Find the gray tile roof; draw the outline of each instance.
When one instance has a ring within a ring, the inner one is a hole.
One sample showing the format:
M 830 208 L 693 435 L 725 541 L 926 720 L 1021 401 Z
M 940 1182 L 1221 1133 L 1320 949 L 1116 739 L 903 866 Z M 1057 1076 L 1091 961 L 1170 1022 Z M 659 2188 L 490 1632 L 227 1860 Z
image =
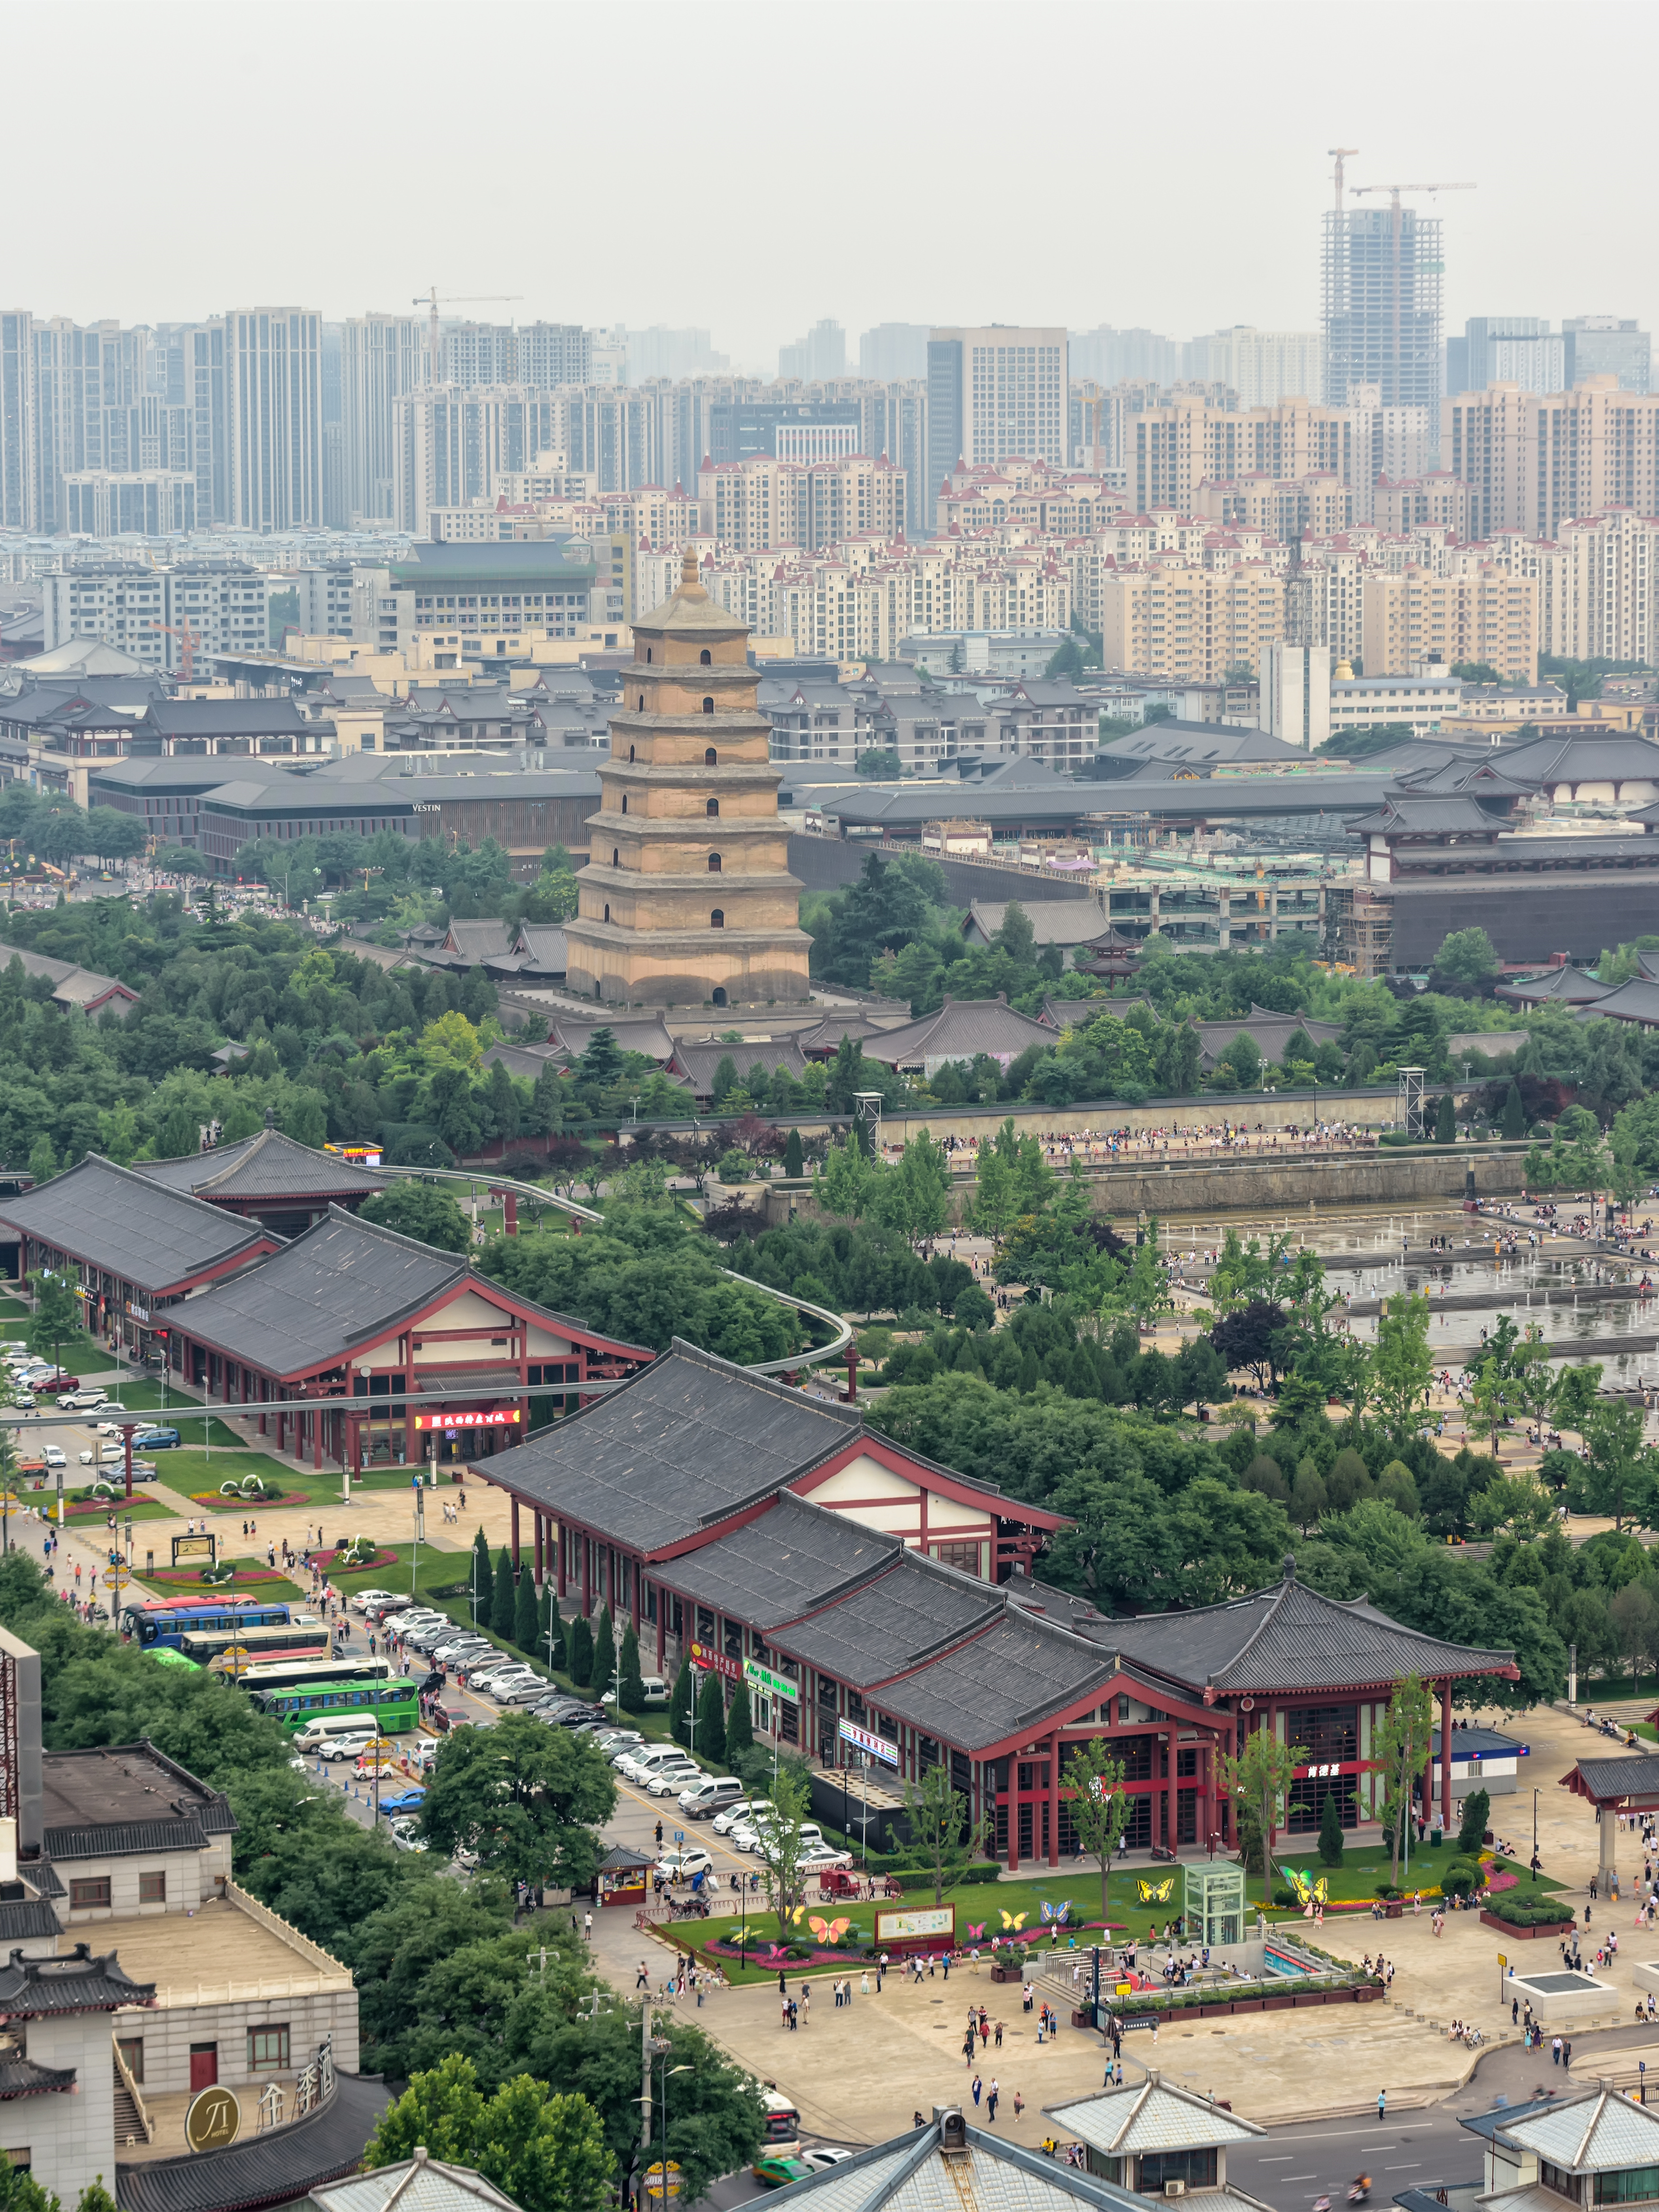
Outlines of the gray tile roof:
M 487 1465 L 489 1476 L 560 1517 L 644 1553 L 671 1545 L 776 1492 L 789 1478 L 862 1434 L 862 1418 L 854 1409 L 824 1404 L 676 1340 L 670 1351 L 608 1395 Z
M 51 1904 L 43 1899 L 27 1899 L 20 1901 L 0 1903 L 0 1948 L 9 1948 L 12 1944 L 26 1942 L 43 1937 L 52 1937 L 61 1933 L 61 1923 Z
M 1659 1794 L 1659 1753 L 1650 1753 L 1580 1759 L 1565 1780 L 1573 1779 L 1582 1785 L 1581 1793 L 1600 1801 L 1627 1796 L 1644 1798 Z
M 778 2192 L 779 2201 L 817 2212 L 1076 2212 L 1079 2204 L 1127 2212 L 1146 2212 L 1146 2199 L 969 2124 L 960 2152 L 942 2149 L 940 2123 L 934 2119 L 923 2127 L 873 2147 Z
M 210 737 L 224 734 L 298 734 L 315 727 L 301 713 L 290 697 L 264 698 L 154 701 L 146 711 L 145 721 L 162 735 L 182 738 Z
M 465 1261 L 333 1208 L 293 1243 L 189 1303 L 185 1321 L 191 1338 L 270 1374 L 291 1376 L 342 1357 L 349 1347 L 465 1281 L 469 1271 Z
M 932 1656 L 1000 1620 L 1007 1611 L 1006 1600 L 995 1586 L 902 1548 L 884 1572 L 844 1597 L 777 1629 L 774 1638 L 779 1649 L 855 1686 L 872 1688 L 923 1664 Z
M 1035 896 L 1013 902 L 970 901 L 962 925 L 963 934 L 975 933 L 981 941 L 988 942 L 1001 927 L 1010 904 L 1018 902 L 1031 924 L 1036 945 L 1070 947 L 1089 943 L 1106 931 L 1109 925 L 1094 897 L 1053 898 Z
M 307 1196 L 360 1197 L 386 1188 L 386 1178 L 343 1158 L 302 1145 L 275 1129 L 264 1129 L 246 1139 L 179 1159 L 137 1164 L 136 1170 L 150 1181 L 210 1198 Z
M 1180 1613 L 1151 1614 L 1110 1622 L 1104 1632 L 1127 1656 L 1174 1682 L 1234 1693 L 1390 1683 L 1408 1674 L 1463 1677 L 1513 1668 L 1512 1650 L 1468 1649 L 1406 1628 L 1361 1600 L 1343 1602 L 1330 1599 L 1296 1579 L 1291 1561 L 1281 1583 L 1236 1600 Z
M 1088 1025 L 1105 1012 L 1122 1019 L 1137 1007 L 1142 1007 L 1156 1015 L 1157 1010 L 1144 994 L 1124 999 L 1100 997 L 1080 1000 L 1061 1000 L 1045 997 L 1042 1003 L 1042 1018 L 1058 1030 Z
M 1611 988 L 1585 971 L 1568 963 L 1531 976 L 1510 979 L 1495 986 L 1495 996 L 1522 1005 L 1553 1003 L 1578 1004 L 1591 1003 L 1609 994 Z
M 1462 794 L 1418 797 L 1397 793 L 1386 797 L 1376 811 L 1358 817 L 1348 823 L 1350 834 L 1375 833 L 1403 836 L 1478 836 L 1494 839 L 1504 826 L 1498 817 L 1486 812 L 1473 798 Z
M 507 922 L 497 920 L 453 921 L 446 941 L 447 948 L 476 964 L 489 957 L 501 957 L 511 952 L 515 933 Z
M 95 1858 L 206 1849 L 209 1839 L 200 1822 L 191 1817 L 180 1820 L 103 1823 L 74 1827 L 48 1826 L 44 1831 L 44 1847 L 53 1859 L 66 1863 Z
M 153 2003 L 155 1985 L 137 1983 L 122 1970 L 113 1952 L 94 1956 L 88 1943 L 79 1942 L 71 1954 L 45 1960 L 25 1960 L 16 1949 L 0 1970 L 0 2020 L 26 2019 Z
M 555 1010 L 550 1022 L 550 1038 L 578 1058 L 584 1053 L 596 1029 L 604 1026 L 611 1029 L 621 1049 L 657 1060 L 665 1065 L 673 1054 L 675 1047 L 659 1016 L 632 1019 L 623 1017 L 607 1022 L 601 1017 L 586 1018 Z
M 288 2205 L 322 2185 L 356 2175 L 365 2144 L 392 2098 L 382 2080 L 337 2072 L 334 2094 L 325 2104 L 285 2125 L 247 2136 L 224 2149 L 117 2165 L 115 2197 L 121 2212 L 259 2212 L 259 2208 Z
M 1582 1010 L 1580 1018 L 1599 1020 L 1604 1018 L 1634 1022 L 1645 1025 L 1659 1024 L 1659 985 L 1644 978 L 1632 977 Z
M 42 1757 L 42 1802 L 49 1859 L 88 1856 L 98 1844 L 74 1848 L 55 1838 L 112 1834 L 118 1828 L 157 1828 L 186 1825 L 195 1832 L 191 1838 L 158 1848 L 202 1848 L 210 1835 L 236 1833 L 237 1823 L 224 1794 L 208 1787 L 145 1738 L 132 1744 L 46 1752 Z M 148 1848 L 139 1844 L 110 1848 Z
M 1537 2111 L 1502 2128 L 1503 2136 L 1551 2164 L 1573 2172 L 1601 2172 L 1622 2168 L 1659 2166 L 1659 2113 L 1613 2090 L 1603 2089 L 1544 2111 Z
M 0 1224 L 27 1235 L 157 1296 L 176 1289 L 206 1270 L 270 1240 L 264 1230 L 91 1153 L 78 1166 L 18 1197 L 0 1200 Z
M 1237 2118 L 1220 2105 L 1163 2081 L 1153 2072 L 1145 2081 L 1043 2110 L 1060 2132 L 1080 2140 L 1108 2155 L 1132 2155 L 1188 2148 L 1223 2148 L 1265 2136 L 1262 2126 Z
M 1326 1042 L 1340 1042 L 1345 1033 L 1345 1025 L 1339 1022 L 1322 1022 L 1297 1014 L 1288 1015 L 1252 1005 L 1248 1016 L 1193 1024 L 1200 1039 L 1202 1063 L 1211 1066 L 1240 1033 L 1249 1033 L 1267 1060 L 1277 1062 L 1292 1037 L 1303 1031 L 1316 1046 Z
M 1045 1717 L 1077 1703 L 1097 1685 L 1103 1686 L 1114 1671 L 1110 1655 L 1068 1631 L 1009 1607 L 983 1634 L 958 1644 L 932 1664 L 881 1688 L 878 1695 L 883 1710 L 972 1754 L 1039 1726 Z
M 844 1596 L 850 1589 L 890 1569 L 903 1550 L 900 1539 L 783 1492 L 767 1512 L 728 1535 L 684 1555 L 672 1564 L 671 1577 L 676 1592 L 768 1632 Z
M 1002 994 L 985 1001 L 947 1000 L 939 1012 L 864 1041 L 864 1056 L 897 1067 L 945 1060 L 971 1060 L 980 1053 L 1012 1059 L 1033 1045 L 1050 1048 L 1055 1041 L 1053 1029 L 1014 1011 Z
M 1503 765 L 1510 776 L 1534 788 L 1546 783 L 1645 780 L 1659 784 L 1659 746 L 1638 733 L 1620 732 L 1588 720 L 1583 734 L 1547 734 L 1503 755 Z
M 36 2094 L 70 2091 L 75 2085 L 76 2070 L 73 2067 L 59 2069 L 43 2067 L 24 2058 L 10 2058 L 0 2063 L 0 2102 Z
M 562 975 L 568 967 L 568 941 L 564 929 L 559 926 L 521 924 L 515 942 L 515 949 L 525 957 L 525 972 Z
M 373 2169 L 313 2193 L 321 2212 L 478 2212 L 481 2206 L 491 2212 L 519 2212 L 515 2204 L 471 2169 L 424 2156 Z
M 137 994 L 120 980 L 84 969 L 75 963 L 62 961 L 6 944 L 0 944 L 0 968 L 8 967 L 14 957 L 21 963 L 26 975 L 47 978 L 52 984 L 53 1002 L 64 1006 L 88 1006 L 113 994 L 129 1001 L 136 1001 Z
M 793 1035 L 765 1042 L 690 1042 L 683 1039 L 676 1044 L 672 1068 L 686 1078 L 694 1094 L 700 1098 L 711 1096 L 721 1061 L 729 1057 L 736 1068 L 740 1084 L 745 1084 L 752 1068 L 759 1064 L 769 1077 L 781 1067 L 798 1081 L 807 1064 L 797 1037 Z

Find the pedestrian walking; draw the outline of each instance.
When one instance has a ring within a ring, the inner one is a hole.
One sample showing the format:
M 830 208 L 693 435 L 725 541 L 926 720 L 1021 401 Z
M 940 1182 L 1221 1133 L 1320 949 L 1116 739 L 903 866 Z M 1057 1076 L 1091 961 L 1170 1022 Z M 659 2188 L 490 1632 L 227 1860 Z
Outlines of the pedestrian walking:
M 1377 2106 L 1378 2118 L 1380 2122 L 1385 2118 L 1386 2112 L 1386 2089 L 1380 2089 L 1377 2097 Z
M 974 2104 L 977 2109 L 981 2099 L 982 2087 L 981 2077 L 975 2073 L 971 2086 L 971 2093 Z
M 1571 2039 L 1564 2041 L 1562 2051 L 1562 2066 L 1564 2070 L 1569 2070 L 1571 2064 Z
M 1559 2033 L 1552 2039 L 1552 2065 L 1559 2066 L 1561 2062 L 1562 2039 Z
M 996 2119 L 996 2111 L 1000 2093 L 998 2080 L 994 2075 L 989 2085 L 987 2096 L 987 2107 L 989 2122 L 994 2125 Z

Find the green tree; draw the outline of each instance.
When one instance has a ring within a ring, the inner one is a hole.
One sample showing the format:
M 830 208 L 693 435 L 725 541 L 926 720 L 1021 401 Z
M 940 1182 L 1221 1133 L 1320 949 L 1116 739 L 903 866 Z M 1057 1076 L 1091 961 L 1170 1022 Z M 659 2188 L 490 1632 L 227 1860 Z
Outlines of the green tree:
M 1069 1790 L 1072 1819 L 1083 1852 L 1097 1856 L 1102 1874 L 1102 1921 L 1109 1925 L 1109 1883 L 1111 1863 L 1133 1803 L 1123 1789 L 1124 1763 L 1114 1756 L 1108 1739 L 1095 1737 L 1074 1747 L 1062 1771 L 1062 1781 Z
M 618 1702 L 623 1711 L 635 1715 L 645 1711 L 645 1692 L 641 1664 L 638 1637 L 631 1623 L 624 1629 L 619 1662 L 620 1677 Z
M 1478 926 L 1449 933 L 1443 941 L 1432 963 L 1435 973 L 1449 980 L 1477 989 L 1483 988 L 1498 973 L 1501 964 L 1497 952 L 1485 928 Z
M 33 1182 L 37 1185 L 44 1184 L 55 1177 L 60 1170 L 60 1165 L 51 1137 L 43 1132 L 34 1141 L 29 1152 L 28 1170 Z
M 1323 1802 L 1317 1848 L 1322 1863 L 1335 1869 L 1343 1863 L 1345 1844 L 1337 1792 L 1333 1790 L 1327 1791 Z
M 595 1700 L 605 1701 L 612 1696 L 617 1658 L 613 1619 L 607 1604 L 601 1609 L 598 1628 L 594 1635 L 590 1671 L 587 1680 L 588 1686 Z
M 542 1641 L 543 1623 L 532 1574 L 529 1565 L 526 1564 L 520 1568 L 516 1589 L 513 1639 L 520 1650 L 529 1654 L 536 1654 L 544 1648 Z
M 706 1674 L 696 1701 L 696 1729 L 691 1747 L 696 1755 L 718 1769 L 726 1763 L 725 1714 L 720 1678 L 712 1668 Z
M 1378 1322 L 1373 1372 L 1376 1401 L 1390 1433 L 1397 1443 L 1403 1443 L 1420 1423 L 1423 1405 L 1434 1366 L 1429 1346 L 1430 1306 L 1426 1296 L 1400 1293 L 1389 1298 Z
M 1502 1115 L 1502 1135 L 1505 1139 L 1513 1141 L 1525 1136 L 1527 1130 L 1524 1106 L 1517 1084 L 1511 1080 L 1507 1091 Z
M 27 1332 L 28 1348 L 38 1358 L 50 1357 L 58 1365 L 59 1347 L 80 1332 L 82 1308 L 67 1282 L 60 1276 L 43 1271 L 31 1272 L 27 1278 L 36 1302 Z
M 1613 1514 L 1615 1529 L 1621 1528 L 1626 1512 L 1643 1522 L 1650 1520 L 1659 1490 L 1659 1454 L 1644 1445 L 1643 1409 L 1613 1400 L 1596 1403 L 1580 1418 L 1580 1429 L 1589 1456 L 1583 1485 L 1591 1510 Z
M 1642 1662 L 1659 1648 L 1659 1606 L 1650 1586 L 1643 1581 L 1633 1581 L 1617 1592 L 1609 1601 L 1609 1616 L 1620 1648 L 1629 1662 L 1633 1688 L 1639 1696 L 1639 1679 Z
M 1272 1834 L 1280 1822 L 1280 1812 L 1297 1766 L 1307 1762 L 1309 1753 L 1304 1747 L 1280 1742 L 1269 1727 L 1261 1726 L 1248 1734 L 1240 1756 L 1221 1759 L 1224 1788 L 1255 1821 L 1260 1838 L 1264 1874 L 1264 1903 L 1270 1905 L 1274 1885 Z
M 668 1714 L 671 1737 L 684 1745 L 690 1741 L 690 1723 L 696 1689 L 693 1669 L 689 1659 L 682 1659 L 672 1689 Z
M 784 1159 L 784 1173 L 788 1178 L 800 1178 L 804 1173 L 804 1161 L 802 1142 L 799 1128 L 792 1126 L 786 1135 Z
M 459 1254 L 471 1249 L 471 1225 L 458 1203 L 445 1187 L 405 1178 L 371 1194 L 360 1209 L 362 1218 L 438 1249 Z
M 877 1181 L 873 1217 L 896 1231 L 910 1245 L 921 1244 L 926 1255 L 950 1218 L 951 1176 L 944 1147 L 933 1140 L 926 1128 L 906 1143 L 898 1162 Z
M 574 1684 L 580 1689 L 586 1688 L 592 1680 L 593 1652 L 593 1638 L 592 1626 L 587 1617 L 579 1612 L 573 1620 L 568 1644 L 569 1674 Z
M 1413 1782 L 1425 1771 L 1430 1752 L 1433 1719 L 1431 1697 L 1420 1679 L 1412 1675 L 1396 1682 L 1376 1743 L 1376 1754 L 1384 1781 L 1386 1823 L 1391 1833 L 1392 1857 L 1391 1885 L 1399 1888 L 1401 1853 L 1411 1814 Z
M 740 1760 L 754 1748 L 751 1709 L 747 1681 L 740 1679 L 735 1685 L 730 1705 L 725 1716 L 725 1763 L 735 1771 L 740 1771 Z
M 1437 1142 L 1449 1144 L 1455 1140 L 1455 1124 L 1454 1102 L 1449 1091 L 1442 1093 L 1438 1100 L 1436 1111 L 1435 1136 Z
M 610 1769 L 596 1748 L 562 1728 L 551 1728 L 524 1713 L 508 1712 L 489 1729 L 459 1729 L 442 1741 L 420 1814 L 424 1835 L 449 1856 L 459 1846 L 475 1850 L 482 1868 L 507 1880 L 579 1888 L 590 1886 L 604 1850 L 598 1831 L 614 1808 L 617 1788 Z
M 857 773 L 862 776 L 881 779 L 894 779 L 902 775 L 902 760 L 897 751 L 890 748 L 877 748 L 872 747 L 860 755 L 857 763 Z
M 927 1768 L 919 1785 L 905 1780 L 902 1787 L 912 1843 L 933 1877 L 935 1905 L 941 1904 L 946 1885 L 953 1885 L 982 1847 L 983 1828 L 969 1821 L 968 1799 L 953 1788 L 948 1766 L 940 1763 Z
M 471 2060 L 452 2053 L 437 2068 L 414 2075 L 403 2095 L 382 2115 L 362 2154 L 367 2169 L 404 2162 L 421 2147 L 430 2158 L 474 2169 L 525 2212 L 609 2212 L 615 2161 L 606 2144 L 600 2116 L 585 2095 L 551 2093 L 548 2084 L 523 2073 L 507 2081 L 489 2098 L 482 2094 Z
M 804 1901 L 805 1881 L 800 1863 L 805 1847 L 800 1832 L 810 1802 L 809 1784 L 804 1771 L 796 1771 L 786 1764 L 781 1765 L 769 1795 L 775 1817 L 762 1826 L 755 1856 L 760 1860 L 763 1883 L 770 1909 L 777 1915 L 779 1942 L 787 1940 L 795 1908 Z
M 987 1233 L 1000 1237 L 1020 1217 L 1043 1212 L 1054 1193 L 1056 1178 L 1043 1158 L 1041 1146 L 1036 1135 L 1019 1136 L 1012 1116 L 1004 1121 L 991 1144 L 981 1146 L 977 1161 L 975 1195 L 972 1209 L 974 1225 Z
M 495 1568 L 492 1598 L 489 1625 L 491 1631 L 496 1637 L 505 1639 L 511 1638 L 514 1623 L 516 1603 L 515 1581 L 510 1555 L 503 1546 L 499 1551 Z
M 1476 1790 L 1463 1800 L 1456 1847 L 1460 1856 L 1474 1858 L 1481 1848 L 1490 1814 L 1490 1798 L 1486 1790 Z

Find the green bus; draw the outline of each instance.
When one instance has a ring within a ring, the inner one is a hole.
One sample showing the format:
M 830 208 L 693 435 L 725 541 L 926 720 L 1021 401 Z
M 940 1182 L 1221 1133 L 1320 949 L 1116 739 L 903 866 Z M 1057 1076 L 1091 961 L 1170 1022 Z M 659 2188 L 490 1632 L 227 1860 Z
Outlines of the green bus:
M 361 1713 L 387 1735 L 414 1731 L 418 1723 L 417 1689 L 413 1680 L 406 1677 L 389 1680 L 325 1680 L 252 1691 L 252 1700 L 257 1709 L 279 1720 L 293 1734 L 324 1715 Z

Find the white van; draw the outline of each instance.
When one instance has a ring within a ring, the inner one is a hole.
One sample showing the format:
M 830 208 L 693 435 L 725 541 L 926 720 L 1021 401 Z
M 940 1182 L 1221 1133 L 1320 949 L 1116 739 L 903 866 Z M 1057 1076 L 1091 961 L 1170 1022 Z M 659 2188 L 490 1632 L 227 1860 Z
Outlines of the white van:
M 689 1819 L 698 1820 L 708 1817 L 742 1801 L 744 1795 L 744 1785 L 735 1778 L 700 1778 L 699 1781 L 681 1792 L 678 1801 L 683 1812 Z
M 305 1753 L 316 1752 L 332 1760 L 353 1755 L 377 1736 L 378 1729 L 372 1715 L 340 1713 L 321 1715 L 301 1728 L 293 1738 L 296 1750 Z
M 687 1763 L 687 1752 L 678 1745 L 653 1746 L 631 1756 L 618 1767 L 629 1778 L 642 1783 L 661 1770 L 665 1765 Z
M 649 1675 L 642 1677 L 643 1700 L 647 1706 L 665 1706 L 669 1701 L 671 1693 L 670 1686 L 661 1675 Z

